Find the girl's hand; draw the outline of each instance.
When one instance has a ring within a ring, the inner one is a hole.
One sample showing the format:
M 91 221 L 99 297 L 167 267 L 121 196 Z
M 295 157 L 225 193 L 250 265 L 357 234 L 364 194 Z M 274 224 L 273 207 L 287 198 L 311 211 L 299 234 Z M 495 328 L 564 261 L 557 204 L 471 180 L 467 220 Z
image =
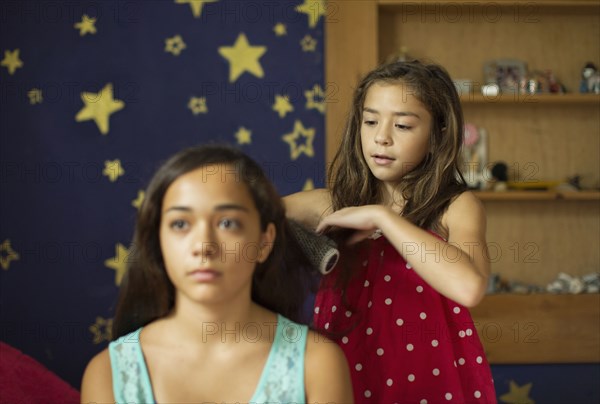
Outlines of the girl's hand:
M 321 233 L 332 227 L 340 227 L 358 230 L 349 238 L 348 243 L 351 244 L 361 241 L 368 237 L 379 228 L 378 224 L 381 217 L 385 212 L 386 208 L 380 205 L 366 205 L 357 207 L 347 207 L 332 213 L 323 219 L 317 226 L 316 231 Z

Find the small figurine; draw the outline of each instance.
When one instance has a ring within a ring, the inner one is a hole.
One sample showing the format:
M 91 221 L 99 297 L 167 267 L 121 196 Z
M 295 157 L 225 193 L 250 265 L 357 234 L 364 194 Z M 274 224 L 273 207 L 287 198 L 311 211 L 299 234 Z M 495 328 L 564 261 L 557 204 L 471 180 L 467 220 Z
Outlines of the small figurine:
M 580 93 L 591 93 L 600 94 L 600 73 L 597 68 L 592 62 L 587 62 L 582 71 L 582 76 L 580 86 Z

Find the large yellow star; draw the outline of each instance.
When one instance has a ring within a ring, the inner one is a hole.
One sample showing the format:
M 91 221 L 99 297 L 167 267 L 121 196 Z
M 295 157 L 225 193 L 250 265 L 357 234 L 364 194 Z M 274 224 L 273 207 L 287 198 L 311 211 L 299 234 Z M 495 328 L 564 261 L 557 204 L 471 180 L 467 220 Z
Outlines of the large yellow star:
M 85 92 L 81 93 L 81 98 L 85 105 L 85 107 L 79 111 L 75 118 L 76 122 L 80 122 L 92 119 L 95 121 L 101 133 L 105 136 L 109 131 L 109 118 L 111 114 L 124 108 L 125 104 L 124 101 L 113 99 L 113 88 L 111 83 L 109 83 L 98 93 Z
M 310 28 L 314 28 L 321 17 L 326 15 L 326 7 L 325 0 L 304 0 L 304 3 L 296 7 L 296 11 L 307 15 Z
M 17 68 L 21 68 L 24 65 L 22 60 L 19 59 L 19 55 L 20 49 L 16 49 L 12 51 L 6 50 L 5 49 L 4 58 L 0 63 L 0 66 L 4 66 L 7 67 L 9 74 L 13 75 Z
M 11 261 L 19 260 L 19 254 L 12 249 L 10 240 L 6 239 L 0 246 L 0 265 L 4 270 L 8 270 L 10 266 Z
M 288 96 L 276 95 L 275 96 L 275 102 L 273 105 L 272 109 L 278 113 L 280 117 L 280 118 L 284 118 L 285 116 L 288 112 L 292 112 L 294 109 L 292 105 L 289 101 L 289 100 Z
M 80 36 L 84 36 L 88 33 L 93 34 L 95 34 L 97 30 L 95 26 L 96 18 L 91 18 L 88 16 L 84 14 L 82 17 L 82 21 L 74 24 L 74 28 L 79 29 L 80 33 Z
M 315 84 L 312 90 L 307 90 L 304 92 L 306 100 L 306 109 L 316 109 L 323 114 L 325 111 L 324 91 L 319 84 Z
M 115 257 L 105 260 L 105 266 L 110 268 L 116 271 L 115 278 L 115 285 L 119 286 L 127 269 L 127 265 L 129 260 L 130 251 L 124 246 L 120 243 L 117 243 L 115 247 Z
M 202 10 L 204 3 L 212 3 L 217 1 L 219 0 L 175 0 L 176 5 L 177 4 L 189 4 L 192 10 L 193 16 L 198 19 L 201 15 Z
M 267 46 L 251 46 L 248 41 L 246 35 L 240 32 L 233 46 L 229 47 L 225 46 L 219 47 L 217 52 L 230 62 L 230 74 L 229 81 L 234 82 L 243 72 L 248 71 L 261 79 L 264 75 L 263 69 L 258 60 L 267 50 Z
M 96 317 L 96 322 L 89 327 L 90 332 L 94 335 L 93 342 L 94 344 L 98 344 L 103 341 L 110 341 L 112 338 L 112 327 L 113 319 L 106 319 L 102 317 Z
M 289 144 L 290 148 L 290 156 L 291 160 L 295 160 L 303 153 L 310 157 L 314 156 L 313 142 L 315 134 L 315 128 L 304 128 L 300 120 L 296 120 L 294 126 L 293 132 L 282 136 L 283 141 Z M 304 144 L 297 145 L 297 141 L 300 137 L 304 137 L 306 140 Z
M 251 138 L 252 132 L 244 127 L 240 127 L 236 133 L 235 136 L 237 140 L 238 144 L 251 144 Z
M 518 386 L 514 381 L 510 381 L 509 392 L 499 397 L 502 402 L 510 404 L 533 404 L 536 402 L 529 397 L 530 390 L 532 386 L 532 382 L 522 386 Z

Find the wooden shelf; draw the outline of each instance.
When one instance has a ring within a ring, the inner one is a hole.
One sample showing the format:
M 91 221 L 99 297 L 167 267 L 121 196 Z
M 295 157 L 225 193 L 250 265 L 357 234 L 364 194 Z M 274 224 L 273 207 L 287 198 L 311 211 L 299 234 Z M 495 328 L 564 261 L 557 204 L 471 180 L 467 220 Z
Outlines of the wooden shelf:
M 596 94 L 580 94 L 576 93 L 556 94 L 503 94 L 495 96 L 485 96 L 481 94 L 474 94 L 469 94 L 461 95 L 460 99 L 462 104 L 517 104 L 521 105 L 558 104 L 579 104 L 600 105 L 600 95 Z
M 600 363 L 600 294 L 563 295 L 543 294 L 520 295 L 512 294 L 487 295 L 479 305 L 470 310 L 488 359 L 493 364 L 576 363 Z
M 475 195 L 482 201 L 554 201 L 558 200 L 575 201 L 600 201 L 600 191 L 571 191 L 567 192 L 547 191 L 505 191 L 501 192 L 487 191 L 474 191 Z
M 517 6 L 524 7 L 562 7 L 571 8 L 576 7 L 580 9 L 588 7 L 596 9 L 600 7 L 600 3 L 596 0 L 532 0 L 525 2 L 522 4 L 514 0 L 495 0 L 493 3 L 494 6 L 503 7 L 513 7 Z M 377 0 L 378 6 L 392 6 L 409 5 L 414 7 L 429 4 L 434 4 L 458 6 L 479 7 L 489 6 L 489 2 L 458 1 L 450 0 L 421 0 L 417 3 L 409 1 L 395 0 Z

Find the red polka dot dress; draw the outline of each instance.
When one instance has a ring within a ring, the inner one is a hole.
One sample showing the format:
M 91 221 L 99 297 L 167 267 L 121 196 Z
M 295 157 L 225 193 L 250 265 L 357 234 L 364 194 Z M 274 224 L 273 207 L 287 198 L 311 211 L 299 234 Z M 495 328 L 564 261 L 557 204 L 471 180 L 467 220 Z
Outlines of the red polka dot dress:
M 384 237 L 369 241 L 368 246 L 359 254 L 361 269 L 348 285 L 344 301 L 339 289 L 334 289 L 336 271 L 324 277 L 316 297 L 314 312 L 314 326 L 331 334 L 344 351 L 350 367 L 356 403 L 372 403 L 376 404 L 401 403 L 435 404 L 440 403 L 496 403 L 491 372 L 471 317 L 467 309 L 440 294 L 423 281 Z

